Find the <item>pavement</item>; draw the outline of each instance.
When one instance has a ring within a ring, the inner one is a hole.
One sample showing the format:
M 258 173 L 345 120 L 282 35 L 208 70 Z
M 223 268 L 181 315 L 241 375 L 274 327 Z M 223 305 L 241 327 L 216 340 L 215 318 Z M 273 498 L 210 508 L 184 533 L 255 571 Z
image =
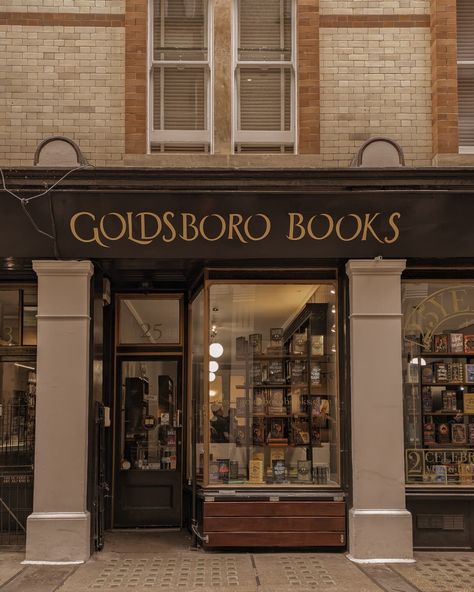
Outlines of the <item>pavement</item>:
M 153 592 L 232 592 L 374 592 L 474 592 L 474 552 L 420 552 L 415 554 L 416 564 L 391 564 L 361 565 L 351 562 L 344 553 L 297 552 L 292 551 L 205 551 L 192 549 L 188 533 L 173 531 L 114 531 L 106 534 L 104 551 L 97 553 L 86 563 L 79 566 L 22 566 L 24 555 L 21 551 L 0 551 L 0 592 Z

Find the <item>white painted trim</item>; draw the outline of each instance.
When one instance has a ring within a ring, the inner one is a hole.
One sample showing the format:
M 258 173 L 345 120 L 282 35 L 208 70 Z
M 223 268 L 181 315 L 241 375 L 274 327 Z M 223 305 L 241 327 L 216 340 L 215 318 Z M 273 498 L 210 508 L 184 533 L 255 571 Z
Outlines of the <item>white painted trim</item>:
M 410 564 L 417 563 L 415 559 L 388 558 L 361 559 L 354 558 L 350 554 L 346 554 L 346 558 L 352 562 L 359 564 L 390 564 L 401 563 Z
M 239 21 L 239 0 L 233 0 L 231 9 L 232 55 L 232 69 L 231 90 L 232 94 L 231 107 L 231 118 L 232 122 L 231 131 L 231 153 L 236 155 L 235 144 L 251 144 L 255 146 L 272 144 L 279 145 L 292 145 L 295 155 L 297 151 L 298 134 L 297 129 L 297 71 L 296 67 L 297 51 L 297 0 L 292 0 L 291 15 L 292 20 L 291 27 L 291 49 L 292 57 L 291 61 L 274 61 L 238 60 Z M 287 68 L 291 69 L 291 94 L 290 99 L 291 103 L 290 126 L 290 131 L 249 131 L 239 130 L 238 119 L 239 102 L 237 77 L 239 69 L 244 67 Z
M 78 565 L 83 564 L 86 562 L 84 560 L 74 561 L 40 561 L 28 560 L 24 560 L 20 563 L 23 565 Z
M 350 511 L 351 514 L 355 516 L 360 516 L 364 515 L 373 516 L 392 516 L 390 517 L 398 516 L 411 516 L 410 512 L 405 509 L 356 509 L 352 508 Z
M 94 268 L 92 262 L 87 260 L 33 260 L 32 265 L 35 272 L 38 276 L 86 276 L 91 277 L 94 272 Z
M 474 154 L 474 146 L 460 146 L 459 149 L 459 154 Z
M 147 154 L 151 154 L 152 144 L 199 144 L 208 145 L 210 155 L 214 150 L 214 138 L 213 111 L 214 95 L 213 82 L 214 78 L 213 65 L 213 15 L 213 0 L 206 0 L 207 4 L 207 60 L 154 60 L 153 44 L 154 40 L 153 29 L 154 25 L 153 0 L 149 0 L 148 5 L 147 65 L 148 63 L 147 90 Z M 206 123 L 206 130 L 155 130 L 153 124 L 153 68 L 167 67 L 207 68 L 206 85 L 206 111 L 205 115 Z
M 387 260 L 380 258 L 381 259 L 374 258 L 376 259 L 350 260 L 346 263 L 346 272 L 349 277 L 360 275 L 390 275 L 399 276 L 406 267 L 406 259 Z
M 89 512 L 34 512 L 28 516 L 28 520 L 64 520 L 81 521 L 85 521 L 89 520 Z

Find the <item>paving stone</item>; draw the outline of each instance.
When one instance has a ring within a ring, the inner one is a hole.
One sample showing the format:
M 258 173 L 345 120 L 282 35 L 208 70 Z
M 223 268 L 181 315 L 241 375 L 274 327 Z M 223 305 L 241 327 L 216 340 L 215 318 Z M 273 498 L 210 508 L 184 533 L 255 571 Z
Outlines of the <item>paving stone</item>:
M 415 554 L 416 564 L 394 564 L 393 569 L 403 576 L 407 580 L 423 592 L 474 592 L 474 553 L 465 553 L 428 552 Z
M 312 553 L 274 553 L 254 555 L 257 574 L 261 584 L 261 592 L 281 592 L 291 590 L 302 592 L 309 590 L 313 592 L 321 590 L 328 592 L 378 592 L 382 589 L 372 581 L 342 554 Z
M 2 592 L 51 592 L 57 589 L 66 578 L 73 573 L 77 566 L 28 566 L 20 572 L 18 576 L 11 580 L 2 587 Z
M 229 554 L 223 553 L 218 556 L 201 552 L 178 552 L 171 556 L 167 554 L 151 554 L 129 555 L 104 553 L 97 555 L 80 569 L 60 588 L 60 592 L 73 592 L 85 590 L 107 592 L 118 590 L 136 590 L 141 592 L 149 589 L 167 591 L 183 590 L 187 591 L 211 589 L 215 592 L 220 589 L 225 590 L 238 588 L 240 592 L 247 589 L 253 592 L 256 590 L 256 579 L 249 554 Z
M 17 574 L 25 568 L 21 563 L 25 557 L 23 552 L 14 553 L 10 552 L 0 552 L 0 587 L 12 578 Z

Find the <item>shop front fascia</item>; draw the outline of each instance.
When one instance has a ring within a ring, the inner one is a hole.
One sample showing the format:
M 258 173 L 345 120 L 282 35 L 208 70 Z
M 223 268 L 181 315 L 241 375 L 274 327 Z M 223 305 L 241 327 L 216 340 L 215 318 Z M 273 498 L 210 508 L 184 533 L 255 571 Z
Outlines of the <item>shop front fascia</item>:
M 31 259 L 53 288 L 60 272 L 50 271 L 63 265 L 61 280 L 72 289 L 64 261 L 80 260 L 76 280 L 82 286 L 73 293 L 91 301 L 86 288 L 91 260 L 112 280 L 112 292 L 159 292 L 163 285 L 156 278 L 162 268 L 168 292 L 172 287 L 172 269 L 189 301 L 189 318 L 185 349 L 187 361 L 187 445 L 185 479 L 189 484 L 189 513 L 195 536 L 206 545 L 220 547 L 239 540 L 241 545 L 348 547 L 354 561 L 412 560 L 412 520 L 405 503 L 404 430 L 400 294 L 403 273 L 415 276 L 441 266 L 448 274 L 460 266 L 465 277 L 474 261 L 471 222 L 474 205 L 474 186 L 466 170 L 415 169 L 307 171 L 155 171 L 130 169 L 84 170 L 68 177 L 51 194 L 25 204 L 37 227 L 55 238 L 38 234 L 16 198 L 3 193 L 0 251 L 5 258 L 3 278 L 8 279 L 7 267 Z M 48 503 L 40 484 L 51 483 L 50 466 L 41 461 L 50 442 L 37 448 L 35 506 L 32 518 L 31 560 L 82 561 L 87 555 L 86 535 L 89 528 L 86 485 L 64 508 Z M 55 180 L 62 174 L 41 169 L 6 172 L 8 188 L 26 198 L 44 190 L 44 179 Z M 208 353 L 221 329 L 228 347 L 216 389 L 207 369 L 212 359 Z M 48 311 L 40 323 L 62 333 L 61 323 L 81 324 L 91 312 L 77 303 L 78 311 L 65 310 L 61 321 L 52 321 Z M 57 541 L 65 551 L 61 556 L 45 557 L 44 536 L 54 541 L 55 530 L 67 537 Z M 54 334 L 44 328 L 38 337 L 38 389 L 41 385 L 42 334 L 46 343 Z M 83 327 L 76 331 L 78 349 L 88 357 L 89 339 Z M 272 317 L 264 303 L 287 302 L 287 308 Z M 84 384 L 76 398 L 84 414 L 90 385 Z M 71 452 L 80 461 L 88 451 L 78 445 Z M 431 495 L 426 487 L 415 494 Z

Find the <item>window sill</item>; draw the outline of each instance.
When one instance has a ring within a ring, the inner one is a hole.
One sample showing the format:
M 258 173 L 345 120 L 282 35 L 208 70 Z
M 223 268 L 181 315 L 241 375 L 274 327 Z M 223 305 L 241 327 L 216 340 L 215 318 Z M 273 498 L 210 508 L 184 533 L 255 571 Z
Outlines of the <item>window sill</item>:
M 321 168 L 323 161 L 322 155 L 318 154 L 309 155 L 285 154 L 216 154 L 170 153 L 168 154 L 151 154 L 141 155 L 129 154 L 124 157 L 124 166 L 163 168 L 270 168 L 276 167 L 295 168 Z
M 464 167 L 462 166 L 470 167 L 474 167 L 474 148 L 472 153 L 464 152 L 456 154 L 439 154 L 435 155 L 432 161 L 433 166 L 442 167 Z M 464 150 L 468 150 L 465 147 Z

